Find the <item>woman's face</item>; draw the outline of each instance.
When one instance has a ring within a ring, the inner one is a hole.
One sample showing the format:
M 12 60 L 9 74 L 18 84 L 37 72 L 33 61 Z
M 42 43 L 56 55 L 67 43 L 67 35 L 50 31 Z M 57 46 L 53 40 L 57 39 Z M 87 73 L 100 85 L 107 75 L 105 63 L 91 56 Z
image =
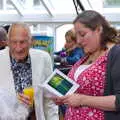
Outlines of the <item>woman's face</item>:
M 99 29 L 97 27 L 95 31 L 94 29 L 94 31 L 89 28 L 88 28 L 83 24 L 76 22 L 74 25 L 77 39 L 77 43 L 81 45 L 83 48 L 85 53 L 92 53 L 98 50 L 99 48 L 100 50 L 100 33 L 101 33 Z

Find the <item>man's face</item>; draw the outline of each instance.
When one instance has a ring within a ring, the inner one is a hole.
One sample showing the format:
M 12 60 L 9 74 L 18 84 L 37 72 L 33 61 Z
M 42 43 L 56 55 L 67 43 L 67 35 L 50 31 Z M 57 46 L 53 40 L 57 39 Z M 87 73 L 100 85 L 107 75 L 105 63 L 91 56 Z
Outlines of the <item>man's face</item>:
M 10 33 L 8 43 L 9 48 L 10 46 L 10 53 L 13 58 L 17 61 L 24 61 L 24 59 L 28 56 L 29 50 L 29 49 L 31 46 L 32 41 L 31 40 L 28 34 L 27 30 L 21 27 L 16 27 L 15 29 L 14 27 Z

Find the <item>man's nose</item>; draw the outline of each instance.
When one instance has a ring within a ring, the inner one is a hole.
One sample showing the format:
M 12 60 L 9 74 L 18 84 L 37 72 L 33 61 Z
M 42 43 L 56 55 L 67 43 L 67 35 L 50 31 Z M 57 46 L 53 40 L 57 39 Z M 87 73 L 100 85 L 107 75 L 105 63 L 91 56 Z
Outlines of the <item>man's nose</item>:
M 16 51 L 18 51 L 18 52 L 22 50 L 22 47 L 20 43 L 17 43 L 16 46 Z

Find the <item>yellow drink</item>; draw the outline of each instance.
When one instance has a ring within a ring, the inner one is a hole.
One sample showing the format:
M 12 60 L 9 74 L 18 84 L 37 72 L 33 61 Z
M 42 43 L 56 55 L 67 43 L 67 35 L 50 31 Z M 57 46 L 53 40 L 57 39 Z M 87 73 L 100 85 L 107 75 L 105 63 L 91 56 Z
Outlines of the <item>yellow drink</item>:
M 25 96 L 26 95 L 30 97 L 30 102 L 31 102 L 30 106 L 33 106 L 34 94 L 34 89 L 31 87 L 27 87 L 29 88 L 24 88 L 23 92 Z

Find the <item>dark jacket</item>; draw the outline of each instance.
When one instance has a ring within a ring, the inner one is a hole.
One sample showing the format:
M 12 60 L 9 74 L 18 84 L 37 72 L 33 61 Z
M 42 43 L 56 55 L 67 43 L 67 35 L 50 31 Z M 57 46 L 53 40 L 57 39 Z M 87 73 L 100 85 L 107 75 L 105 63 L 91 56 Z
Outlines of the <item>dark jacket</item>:
M 115 95 L 116 97 L 116 102 L 115 100 L 116 107 L 116 111 L 105 111 L 105 120 L 120 120 L 120 45 L 115 45 L 110 51 L 108 55 L 107 73 L 106 74 L 106 82 L 104 94 L 105 96 L 110 95 Z
M 65 49 L 60 50 L 62 51 L 54 52 L 54 55 L 58 55 L 54 57 L 54 62 L 60 62 L 64 62 L 70 65 L 73 65 L 74 64 L 85 55 L 83 49 L 78 47 L 77 47 L 71 51 L 70 52 L 68 56 Z M 63 60 L 63 58 L 65 58 L 64 61 Z
M 66 57 L 66 59 L 68 63 L 68 64 L 72 65 L 76 63 L 80 58 L 84 56 L 84 52 L 82 48 L 80 48 L 76 47 L 78 48 L 73 49 L 69 55 L 69 56 Z

